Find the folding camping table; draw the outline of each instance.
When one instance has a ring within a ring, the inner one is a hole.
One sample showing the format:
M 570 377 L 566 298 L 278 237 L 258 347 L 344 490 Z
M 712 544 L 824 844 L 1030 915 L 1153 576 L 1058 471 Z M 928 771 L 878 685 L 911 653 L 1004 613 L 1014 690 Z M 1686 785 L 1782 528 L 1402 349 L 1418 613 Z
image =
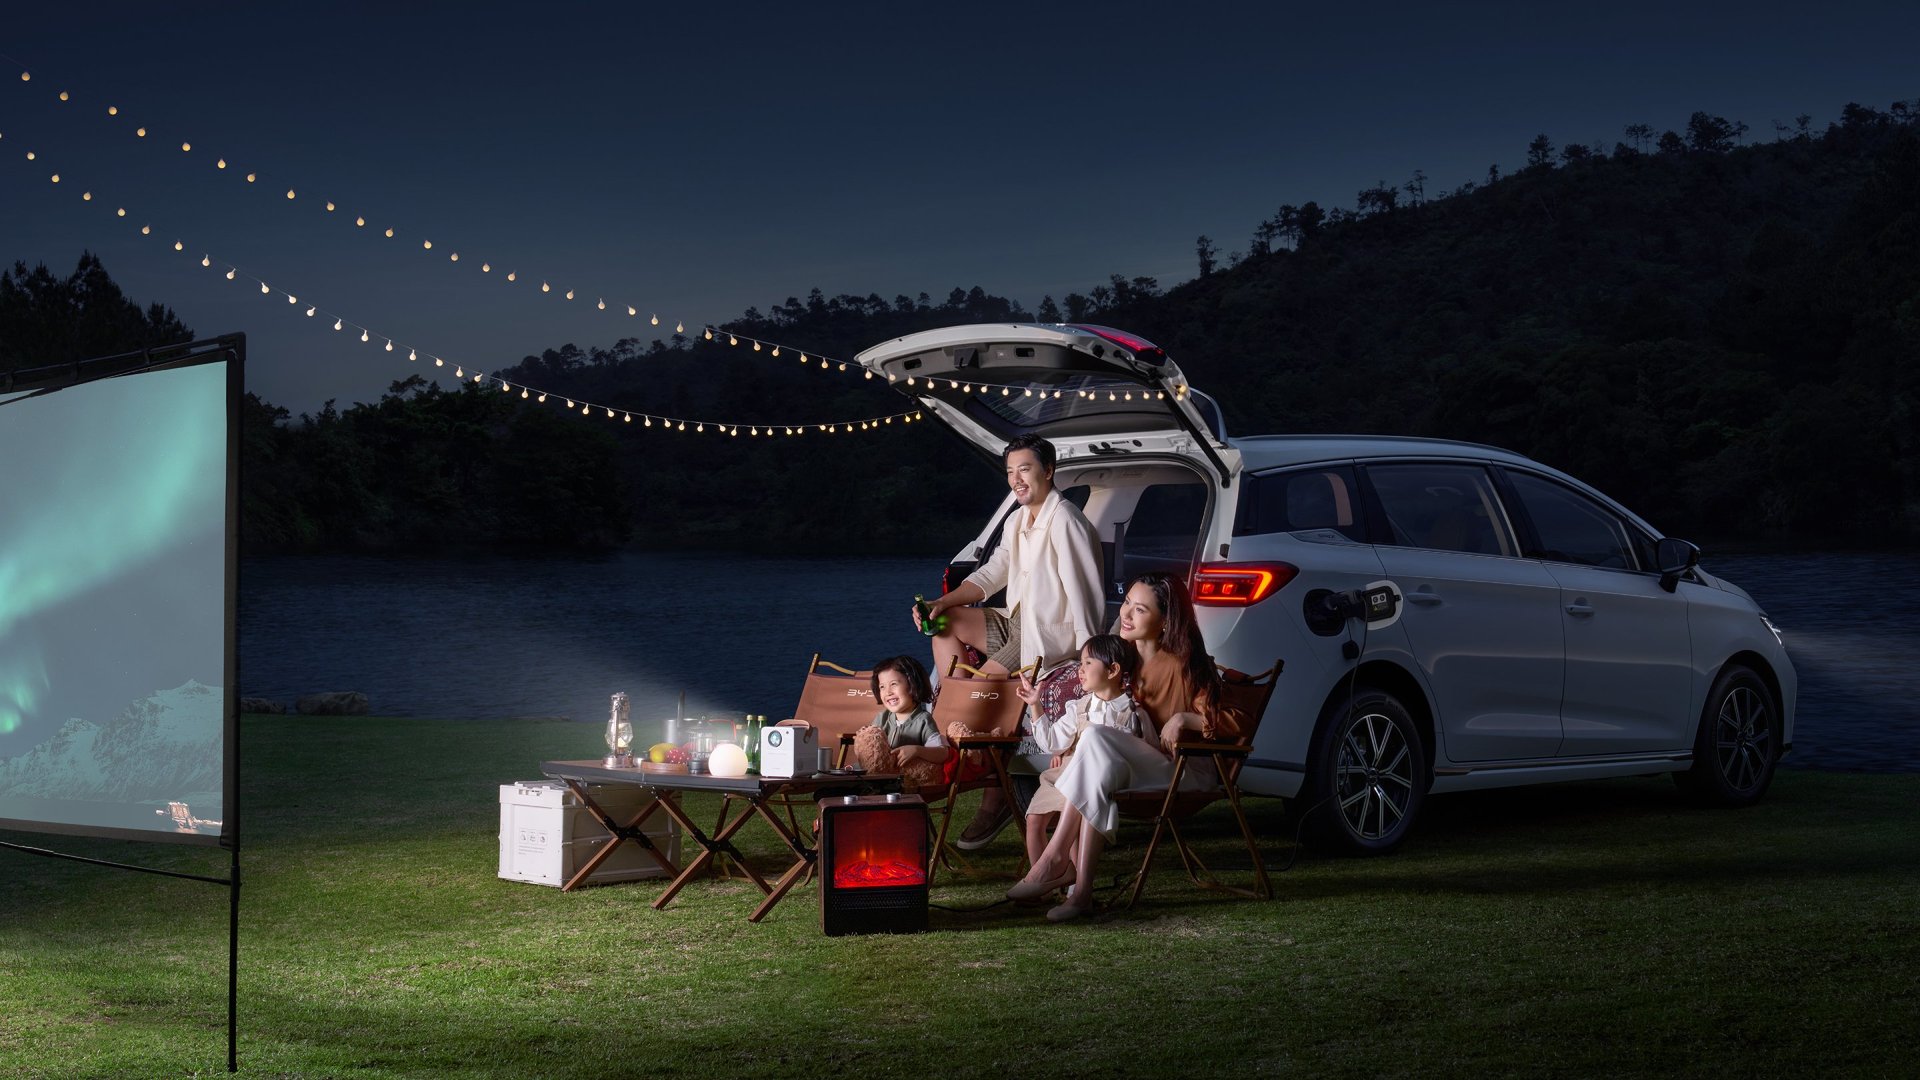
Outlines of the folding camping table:
M 817 850 L 766 807 L 774 796 L 822 793 L 875 794 L 899 790 L 899 775 L 770 777 L 720 777 L 709 774 L 654 772 L 639 768 L 609 768 L 597 759 L 542 762 L 544 775 L 564 782 L 613 837 L 561 887 L 567 892 L 586 880 L 606 857 L 623 842 L 635 841 L 675 877 L 651 906 L 657 910 L 666 907 L 684 886 L 723 855 L 766 896 L 747 921 L 758 923 L 815 864 Z M 772 885 L 753 869 L 731 839 L 755 816 L 766 822 L 786 845 L 795 860 Z M 664 812 L 703 850 L 683 868 L 676 868 L 641 830 L 646 820 L 656 811 Z M 679 803 L 679 794 L 692 791 L 717 793 L 747 803 L 749 810 L 728 821 L 724 815 L 712 834 L 703 831 Z M 630 784 L 645 787 L 655 798 L 630 821 L 619 822 L 593 801 L 588 784 Z

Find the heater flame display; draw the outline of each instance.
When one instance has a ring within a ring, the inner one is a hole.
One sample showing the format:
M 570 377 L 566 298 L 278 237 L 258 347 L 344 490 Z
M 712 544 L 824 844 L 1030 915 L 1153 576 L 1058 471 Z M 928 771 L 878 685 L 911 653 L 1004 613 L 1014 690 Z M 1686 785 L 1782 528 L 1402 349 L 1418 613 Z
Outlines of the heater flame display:
M 917 886 L 926 883 L 926 874 L 920 866 L 897 860 L 870 862 L 864 860 L 838 865 L 834 868 L 833 885 L 838 888 Z

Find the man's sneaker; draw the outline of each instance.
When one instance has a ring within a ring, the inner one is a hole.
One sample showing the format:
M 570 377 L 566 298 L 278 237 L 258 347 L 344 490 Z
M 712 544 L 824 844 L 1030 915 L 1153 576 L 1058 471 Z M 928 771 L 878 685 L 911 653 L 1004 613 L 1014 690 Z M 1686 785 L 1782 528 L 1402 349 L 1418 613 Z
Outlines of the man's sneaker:
M 959 838 L 953 841 L 954 846 L 964 851 L 973 851 L 983 848 L 993 840 L 997 835 L 1015 816 L 1011 806 L 1003 805 L 999 814 L 991 818 L 977 814 L 963 831 Z

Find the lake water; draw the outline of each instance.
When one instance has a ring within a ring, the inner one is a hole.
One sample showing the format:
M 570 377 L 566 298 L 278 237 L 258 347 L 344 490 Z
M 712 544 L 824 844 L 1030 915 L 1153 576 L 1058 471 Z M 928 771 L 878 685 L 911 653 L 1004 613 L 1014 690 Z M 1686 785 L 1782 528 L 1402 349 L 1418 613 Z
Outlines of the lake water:
M 924 658 L 926 645 L 907 617 L 913 595 L 937 593 L 942 566 L 936 558 L 784 559 L 674 554 L 626 554 L 597 560 L 319 557 L 246 560 L 242 570 L 240 638 L 243 693 L 290 702 L 301 694 L 329 690 L 362 690 L 377 714 L 456 717 L 561 716 L 597 723 L 605 720 L 611 692 L 626 691 L 642 741 L 652 733 L 646 723 L 672 715 L 684 691 L 689 715 L 789 714 L 808 661 L 815 652 L 852 667 L 903 651 Z M 1898 584 L 1920 575 L 1920 554 L 1717 556 L 1707 565 L 1752 592 L 1782 629 L 1801 679 L 1793 766 L 1869 771 L 1920 771 L 1920 596 Z

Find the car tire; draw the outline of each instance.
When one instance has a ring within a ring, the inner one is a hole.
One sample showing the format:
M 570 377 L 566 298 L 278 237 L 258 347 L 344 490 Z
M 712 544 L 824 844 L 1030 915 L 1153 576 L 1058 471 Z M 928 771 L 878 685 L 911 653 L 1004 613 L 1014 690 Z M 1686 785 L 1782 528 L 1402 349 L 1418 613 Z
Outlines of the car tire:
M 1732 807 L 1751 805 L 1763 796 L 1772 779 L 1781 754 L 1782 724 L 1779 708 L 1767 683 L 1752 669 L 1735 663 L 1723 669 L 1710 688 L 1695 740 L 1692 768 L 1674 774 L 1677 785 L 1706 805 Z
M 1305 809 L 1303 836 L 1316 849 L 1336 854 L 1377 855 L 1391 852 L 1405 840 L 1422 806 L 1429 780 L 1425 745 L 1409 711 L 1392 692 L 1363 687 L 1354 694 L 1333 703 L 1319 725 L 1308 771 L 1308 788 L 1299 802 Z

